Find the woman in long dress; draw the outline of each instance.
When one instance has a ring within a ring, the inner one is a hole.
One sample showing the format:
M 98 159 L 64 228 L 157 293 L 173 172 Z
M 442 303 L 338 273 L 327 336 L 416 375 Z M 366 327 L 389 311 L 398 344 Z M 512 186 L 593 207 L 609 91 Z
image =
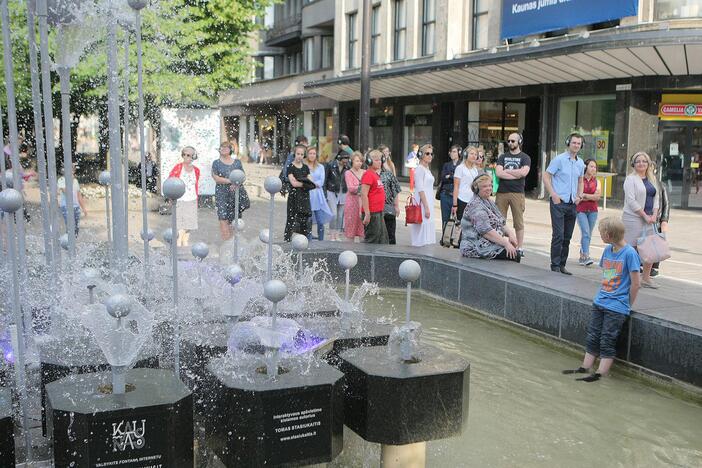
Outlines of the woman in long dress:
M 190 232 L 198 229 L 198 217 L 197 208 L 199 189 L 199 184 L 200 170 L 193 165 L 193 160 L 197 159 L 197 154 L 195 149 L 191 146 L 185 146 L 181 152 L 183 162 L 176 164 L 170 173 L 168 177 L 178 177 L 184 182 L 186 189 L 184 195 L 176 202 L 176 219 L 178 230 L 177 246 L 187 246 L 189 242 Z
M 347 187 L 347 194 L 344 212 L 344 232 L 347 238 L 352 241 L 356 241 L 356 238 L 364 238 L 364 231 L 361 216 L 361 203 L 360 199 L 361 185 L 361 177 L 365 171 L 361 167 L 363 158 L 361 153 L 356 151 L 352 154 L 351 161 L 351 169 L 346 171 L 344 175 Z
M 434 214 L 433 198 L 434 190 L 434 177 L 430 171 L 429 167 L 433 158 L 433 149 L 432 145 L 428 144 L 420 148 L 419 157 L 420 162 L 415 171 L 415 192 L 413 196 L 415 203 L 420 205 L 422 212 L 422 224 L 410 224 L 411 246 L 422 246 L 436 243 L 436 232 Z
M 324 193 L 325 173 L 325 167 L 317 161 L 317 148 L 313 146 L 309 146 L 306 151 L 307 166 L 309 167 L 311 178 L 317 188 L 310 191 L 310 203 L 312 214 L 312 223 L 317 225 L 318 240 L 324 240 L 324 225 L 332 219 L 333 215 Z

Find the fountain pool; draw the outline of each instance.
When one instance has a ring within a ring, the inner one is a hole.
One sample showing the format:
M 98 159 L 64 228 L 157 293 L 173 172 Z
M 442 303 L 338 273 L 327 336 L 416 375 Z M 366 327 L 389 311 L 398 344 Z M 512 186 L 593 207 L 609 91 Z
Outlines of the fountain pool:
M 622 466 L 651 467 L 671 466 L 680 467 L 702 466 L 702 404 L 676 397 L 642 380 L 629 377 L 616 365 L 612 376 L 594 384 L 577 382 L 570 376 L 561 375 L 561 370 L 578 365 L 581 355 L 543 342 L 528 333 L 498 325 L 466 310 L 417 294 L 413 299 L 412 317 L 423 324 L 422 341 L 463 356 L 471 363 L 470 402 L 468 424 L 461 437 L 427 443 L 427 467 L 563 467 Z M 374 467 L 378 465 L 380 445 L 366 442 L 346 428 L 344 451 L 329 467 Z M 404 309 L 404 292 L 382 291 L 380 296 L 367 299 L 366 310 L 369 317 L 386 315 L 391 311 L 401 321 Z

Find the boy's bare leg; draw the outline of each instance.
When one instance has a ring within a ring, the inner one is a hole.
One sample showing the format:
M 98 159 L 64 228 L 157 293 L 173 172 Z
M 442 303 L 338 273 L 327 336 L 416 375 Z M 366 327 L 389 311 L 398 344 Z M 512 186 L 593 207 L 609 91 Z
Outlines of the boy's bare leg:
M 596 357 L 596 356 L 589 353 L 586 353 L 584 357 L 583 362 L 581 367 L 587 369 L 589 369 L 593 367 Z M 602 365 L 601 363 L 600 366 Z
M 602 360 L 601 358 L 598 368 L 597 373 L 603 376 L 608 374 L 609 371 L 613 363 L 614 358 L 603 358 Z

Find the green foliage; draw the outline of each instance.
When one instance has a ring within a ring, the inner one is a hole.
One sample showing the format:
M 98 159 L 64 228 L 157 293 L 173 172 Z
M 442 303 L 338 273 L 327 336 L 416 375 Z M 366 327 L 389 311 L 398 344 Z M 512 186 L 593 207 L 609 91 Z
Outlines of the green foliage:
M 143 77 L 147 115 L 162 106 L 204 106 L 215 105 L 218 92 L 238 86 L 246 79 L 253 66 L 249 54 L 249 37 L 258 27 L 253 18 L 263 15 L 265 8 L 274 0 L 156 0 L 142 12 Z M 88 113 L 104 109 L 106 93 L 106 54 L 103 28 L 95 26 L 95 36 L 103 35 L 101 40 L 86 50 L 79 64 L 71 70 L 71 108 L 74 113 Z M 14 0 L 10 2 L 13 51 L 18 112 L 31 118 L 31 92 L 27 41 L 26 2 Z M 130 37 L 130 100 L 134 103 L 137 97 L 136 52 L 135 37 L 133 32 Z M 58 77 L 54 75 L 54 108 L 58 109 Z M 117 53 L 121 71 L 124 61 L 124 48 Z M 51 34 L 51 50 L 55 51 L 56 34 Z M 6 95 L 2 93 L 0 102 L 6 109 Z M 120 48 L 124 46 L 124 32 L 120 32 Z

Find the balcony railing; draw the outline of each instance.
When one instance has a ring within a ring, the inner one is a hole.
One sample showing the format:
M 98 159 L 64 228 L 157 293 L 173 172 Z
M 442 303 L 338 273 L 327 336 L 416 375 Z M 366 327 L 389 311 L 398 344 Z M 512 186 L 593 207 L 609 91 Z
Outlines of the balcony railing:
M 301 33 L 302 25 L 302 16 L 300 12 L 293 15 L 285 17 L 279 20 L 276 20 L 271 28 L 265 31 L 265 42 L 270 45 L 287 36 L 297 34 L 298 37 Z

